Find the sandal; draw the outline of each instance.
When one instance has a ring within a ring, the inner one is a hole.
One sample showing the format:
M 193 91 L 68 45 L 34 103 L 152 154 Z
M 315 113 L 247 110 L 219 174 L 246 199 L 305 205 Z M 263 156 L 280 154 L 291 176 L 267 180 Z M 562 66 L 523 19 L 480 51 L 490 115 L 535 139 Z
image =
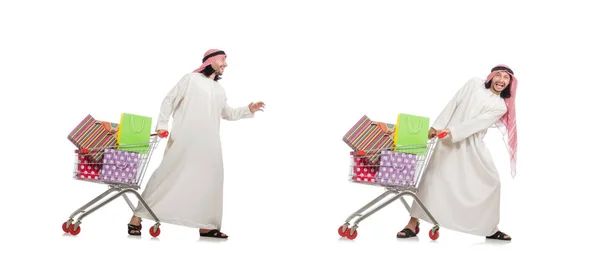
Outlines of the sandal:
M 420 223 L 418 221 L 415 230 L 417 232 L 414 232 L 410 229 L 409 228 L 405 228 L 398 233 L 404 233 L 404 235 L 397 234 L 397 238 L 408 238 L 417 236 L 417 235 L 419 232 L 420 231 L 419 228 Z
M 136 225 L 128 224 L 128 234 L 131 235 L 137 236 L 141 235 L 141 225 L 137 226 Z
M 206 237 L 223 238 L 228 238 L 228 236 L 224 236 L 223 233 L 216 229 L 213 229 L 208 232 L 204 233 L 200 233 L 200 236 Z
M 508 241 L 512 240 L 512 238 L 504 233 L 500 231 L 497 231 L 496 233 L 490 236 L 486 236 L 487 239 L 501 240 Z M 508 236 L 508 238 L 504 238 L 507 236 Z
M 141 235 L 142 224 L 142 220 L 140 217 L 140 225 L 138 225 L 128 224 L 128 234 L 130 235 L 134 235 L 138 236 Z

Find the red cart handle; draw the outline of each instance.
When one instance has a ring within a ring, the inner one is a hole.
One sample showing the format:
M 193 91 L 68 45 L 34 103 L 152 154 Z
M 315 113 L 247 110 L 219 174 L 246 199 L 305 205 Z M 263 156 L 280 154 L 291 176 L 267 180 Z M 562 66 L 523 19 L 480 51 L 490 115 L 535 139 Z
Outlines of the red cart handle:
M 166 138 L 169 134 L 169 132 L 168 131 L 164 131 L 162 132 L 157 134 L 155 133 L 150 135 L 153 136 L 157 136 L 157 135 L 161 138 Z
M 447 132 L 443 132 L 437 135 L 439 139 L 440 138 L 441 139 L 447 136 L 449 134 Z

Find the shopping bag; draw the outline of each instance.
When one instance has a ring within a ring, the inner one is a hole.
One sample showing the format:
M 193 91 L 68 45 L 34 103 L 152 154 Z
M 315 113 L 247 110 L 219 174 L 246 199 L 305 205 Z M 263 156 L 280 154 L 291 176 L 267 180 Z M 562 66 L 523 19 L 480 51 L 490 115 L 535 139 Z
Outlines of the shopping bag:
M 89 161 L 100 163 L 102 160 L 103 152 L 103 148 L 112 147 L 116 146 L 117 139 L 97 121 L 89 114 L 70 132 L 70 134 L 66 137 L 80 150 L 87 150 L 91 151 L 89 155 Z
M 101 125 L 108 131 L 112 134 L 115 139 L 119 138 L 118 137 L 118 134 L 119 124 L 105 121 L 96 121 Z
M 77 156 L 76 170 L 75 173 L 76 178 L 84 180 L 98 180 L 99 175 L 101 168 L 101 164 L 91 160 L 90 155 L 87 151 L 76 150 Z
M 394 147 L 396 152 L 402 152 L 419 155 L 423 155 L 427 153 L 427 148 L 429 125 L 429 118 L 427 117 L 400 113 L 397 117 L 396 128 L 394 134 Z
M 99 180 L 112 183 L 129 184 L 137 184 L 138 180 L 138 176 L 139 164 L 141 159 L 138 153 L 121 150 L 111 149 L 106 149 L 104 153 L 103 163 L 99 175 Z
M 118 149 L 137 153 L 144 154 L 148 152 L 151 133 L 152 122 L 152 118 L 128 113 L 123 113 L 121 116 L 117 137 L 117 141 Z
M 352 180 L 357 182 L 361 182 L 372 183 L 376 182 L 375 178 L 378 172 L 379 167 L 376 165 L 369 164 L 365 157 L 357 154 L 355 151 L 350 153 L 353 159 L 352 170 Z
M 382 149 L 391 148 L 393 147 L 393 141 L 394 125 L 386 123 L 373 121 L 369 119 L 365 114 L 343 137 L 343 141 L 352 149 L 356 152 L 361 152 L 362 150 L 365 154 L 365 158 L 369 164 L 378 164 L 379 160 L 379 155 Z
M 404 186 L 415 186 L 415 178 L 419 157 L 414 154 L 409 154 L 401 152 L 395 152 L 391 150 L 383 150 L 381 154 L 379 169 L 376 175 L 376 182 L 383 185 Z

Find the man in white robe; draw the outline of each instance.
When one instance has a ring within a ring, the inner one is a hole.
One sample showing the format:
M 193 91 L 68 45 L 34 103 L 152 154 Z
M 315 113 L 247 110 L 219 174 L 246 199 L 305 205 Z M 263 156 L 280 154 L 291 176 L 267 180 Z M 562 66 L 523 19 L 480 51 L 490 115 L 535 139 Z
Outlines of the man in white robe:
M 159 133 L 167 131 L 170 117 L 173 116 L 173 123 L 162 162 L 148 181 L 142 196 L 151 209 L 162 222 L 189 227 L 199 228 L 201 236 L 228 238 L 221 231 L 224 173 L 220 135 L 220 118 L 232 121 L 254 117 L 254 113 L 263 109 L 265 103 L 259 102 L 235 108 L 228 105 L 226 93 L 223 87 L 217 82 L 227 66 L 225 52 L 212 48 L 205 53 L 202 65 L 192 73 L 184 75 L 163 100 L 155 130 Z M 132 235 L 140 235 L 141 218 L 153 219 L 142 204 L 139 203 L 128 226 L 128 233 Z
M 418 196 L 421 201 L 441 227 L 465 233 L 501 240 L 512 240 L 509 236 L 498 229 L 500 214 L 500 198 L 501 188 L 499 175 L 491 156 L 483 141 L 488 128 L 495 126 L 499 127 L 504 136 L 511 158 L 512 176 L 515 176 L 516 150 L 516 124 L 514 103 L 517 81 L 511 69 L 504 65 L 498 65 L 492 69 L 486 80 L 475 78 L 469 80 L 456 94 L 443 110 L 430 129 L 429 137 L 431 138 L 443 132 L 448 133 L 445 138 L 440 139 L 420 182 Z M 398 238 L 415 237 L 420 219 L 433 223 L 420 206 L 414 201 L 410 212 L 411 218 L 405 228 L 396 234 Z

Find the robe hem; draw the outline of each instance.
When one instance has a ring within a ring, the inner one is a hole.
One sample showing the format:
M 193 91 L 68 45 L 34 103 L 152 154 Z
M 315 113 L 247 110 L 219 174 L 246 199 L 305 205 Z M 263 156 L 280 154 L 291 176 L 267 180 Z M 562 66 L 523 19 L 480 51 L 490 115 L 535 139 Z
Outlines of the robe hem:
M 472 235 L 477 236 L 488 236 L 492 235 L 498 231 L 498 227 L 496 226 L 491 230 L 487 232 L 483 232 L 482 230 L 478 230 L 468 231 L 461 228 L 445 225 L 440 224 L 438 220 L 438 222 L 439 226 L 444 228 L 447 229 L 458 232 Z M 433 223 L 429 218 L 423 211 L 418 210 L 414 210 L 410 212 L 410 216 L 426 222 L 430 224 L 434 224 Z
M 217 226 L 213 224 L 203 224 L 184 221 L 179 220 L 175 219 L 160 219 L 159 217 L 161 225 L 162 224 L 164 223 L 181 226 L 198 229 L 202 228 L 203 229 L 215 229 L 220 230 L 220 226 Z M 134 215 L 143 219 L 150 220 L 154 221 L 154 219 L 146 212 L 135 212 Z

